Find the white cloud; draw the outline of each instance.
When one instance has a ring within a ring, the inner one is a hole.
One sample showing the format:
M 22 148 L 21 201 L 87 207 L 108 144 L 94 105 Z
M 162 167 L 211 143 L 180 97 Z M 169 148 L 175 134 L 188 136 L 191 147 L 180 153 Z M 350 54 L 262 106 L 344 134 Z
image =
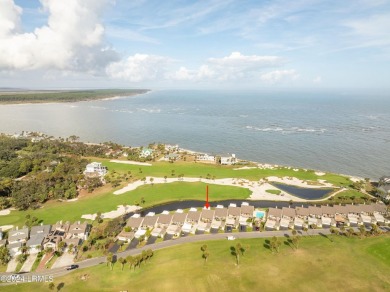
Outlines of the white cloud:
M 10 69 L 33 70 L 42 68 L 75 71 L 87 71 L 91 72 L 98 71 L 112 61 L 118 58 L 116 52 L 106 46 L 104 39 L 104 28 L 100 20 L 100 15 L 109 0 L 85 0 L 81 1 L 75 0 L 60 1 L 56 0 L 40 0 L 44 11 L 48 14 L 48 21 L 46 25 L 36 28 L 32 33 L 24 33 L 19 30 L 22 9 L 15 4 L 13 0 L 0 0 L 0 69 Z
M 109 77 L 116 79 L 121 79 L 133 82 L 140 82 L 150 80 L 155 80 L 159 78 L 163 78 L 167 65 L 172 61 L 166 57 L 152 55 L 142 54 L 136 54 L 133 56 L 129 56 L 127 59 L 112 63 L 106 68 L 106 72 Z
M 265 73 L 260 76 L 260 79 L 263 81 L 271 83 L 274 83 L 283 79 L 287 78 L 287 77 L 293 80 L 298 78 L 299 76 L 296 71 L 291 69 L 292 70 L 277 70 Z
M 278 56 L 243 55 L 239 52 L 233 52 L 228 56 L 220 58 L 209 58 L 206 65 L 205 63 L 196 70 L 190 70 L 185 67 L 182 67 L 177 71 L 172 74 L 168 74 L 167 78 L 175 80 L 204 81 L 218 81 L 223 82 L 233 80 L 244 80 L 248 81 L 261 79 L 267 81 L 279 79 L 284 76 L 289 75 L 292 77 L 297 75 L 294 70 L 289 70 L 275 71 L 268 73 L 263 72 L 268 68 L 280 67 L 285 61 L 284 59 Z

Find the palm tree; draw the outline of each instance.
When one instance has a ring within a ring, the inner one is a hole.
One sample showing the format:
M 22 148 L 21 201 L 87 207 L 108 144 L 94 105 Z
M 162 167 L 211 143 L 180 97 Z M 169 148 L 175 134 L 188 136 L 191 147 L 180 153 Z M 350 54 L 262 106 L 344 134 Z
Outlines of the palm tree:
M 209 256 L 209 252 L 208 251 L 204 251 L 206 252 L 203 252 L 203 256 L 202 256 L 204 259 L 206 264 L 207 262 L 207 260 Z
M 360 225 L 359 227 L 360 237 L 361 239 L 365 236 L 366 232 L 364 225 Z
M 144 197 L 141 197 L 140 202 L 141 204 L 145 204 L 145 202 L 146 202 Z
M 124 267 L 124 266 L 126 263 L 126 259 L 125 259 L 121 257 L 118 259 L 118 262 L 121 264 L 122 268 L 122 272 Z
M 152 177 L 151 176 L 150 181 L 153 187 L 153 184 L 154 178 Z
M 126 257 L 126 260 L 129 265 L 129 269 L 131 269 L 132 265 L 133 267 L 135 260 L 134 262 L 134 257 L 130 255 Z
M 167 176 L 165 174 L 164 178 L 165 184 L 167 181 Z
M 147 252 L 148 258 L 151 258 L 153 256 L 153 252 L 152 249 L 148 249 Z
M 145 185 L 146 183 L 146 177 L 144 177 L 140 180 L 144 182 Z
M 111 252 L 107 255 L 106 261 L 107 259 L 107 267 L 108 265 L 109 263 L 112 271 L 113 254 Z

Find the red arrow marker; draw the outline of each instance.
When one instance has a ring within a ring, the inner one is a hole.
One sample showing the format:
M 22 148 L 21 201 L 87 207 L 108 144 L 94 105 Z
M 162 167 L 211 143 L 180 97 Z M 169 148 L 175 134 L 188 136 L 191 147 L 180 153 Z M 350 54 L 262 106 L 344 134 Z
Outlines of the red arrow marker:
M 208 208 L 206 209 L 210 208 L 210 205 L 208 199 L 208 184 L 206 187 L 206 201 L 205 208 Z

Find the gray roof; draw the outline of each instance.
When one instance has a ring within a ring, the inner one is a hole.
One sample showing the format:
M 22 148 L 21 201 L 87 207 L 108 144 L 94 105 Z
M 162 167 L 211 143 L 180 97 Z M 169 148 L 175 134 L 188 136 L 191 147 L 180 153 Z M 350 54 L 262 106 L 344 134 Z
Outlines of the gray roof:
M 296 213 L 295 209 L 294 208 L 290 208 L 284 207 L 283 206 L 282 211 L 283 216 L 291 217 L 291 218 L 295 217 Z
M 214 216 L 220 218 L 226 218 L 228 213 L 228 212 L 227 208 L 215 208 L 215 212 Z
M 201 214 L 201 218 L 204 219 L 209 220 L 213 220 L 215 211 L 214 210 L 204 209 L 203 209 Z
M 201 215 L 201 212 L 199 211 L 190 211 L 189 213 L 188 211 L 187 220 L 188 221 L 196 221 L 196 223 L 199 219 Z
M 178 223 L 183 224 L 185 222 L 187 215 L 187 213 L 176 213 L 173 215 L 172 222 L 173 223 Z
M 143 222 L 142 221 L 142 226 L 147 227 L 154 227 L 156 225 L 158 218 L 158 216 L 154 215 L 152 216 L 145 216 Z
M 334 215 L 335 213 L 335 209 L 333 207 L 329 206 L 321 206 L 322 212 L 322 214 Z
M 41 245 L 46 235 L 40 234 L 33 236 L 27 241 L 26 246 L 30 246 Z
M 279 219 L 282 215 L 282 209 L 276 208 L 269 208 L 268 215 L 269 216 L 279 217 Z
M 296 214 L 299 216 L 308 216 L 310 215 L 309 210 L 308 208 L 302 207 L 296 207 Z
M 362 204 L 360 205 L 359 206 L 362 212 L 371 213 L 375 212 L 374 211 L 374 207 L 371 205 Z
M 66 233 L 68 232 L 70 225 L 69 221 L 64 223 L 60 221 L 56 223 L 57 224 L 52 225 L 52 230 L 60 230 L 65 232 Z
M 44 236 L 46 236 L 51 230 L 51 225 L 41 225 L 37 226 L 33 226 L 31 229 L 30 233 L 30 237 L 32 237 L 36 235 L 41 234 Z
M 173 215 L 169 214 L 160 214 L 158 220 L 158 224 L 170 225 L 169 224 L 171 223 Z
M 321 207 L 311 206 L 310 205 L 307 209 L 307 213 L 308 211 L 309 215 L 320 216 L 322 215 L 322 211 Z
M 233 217 L 240 216 L 241 212 L 241 208 L 239 207 L 233 207 L 229 206 L 228 209 L 228 215 L 231 216 L 235 216 Z
M 18 241 L 22 239 L 27 239 L 29 234 L 29 232 L 28 227 L 17 230 L 13 230 L 9 231 L 8 236 L 8 241 Z
M 241 214 L 252 216 L 253 216 L 254 208 L 254 206 L 248 205 L 242 205 L 241 208 Z
M 376 212 L 385 213 L 387 209 L 386 205 L 384 204 L 380 204 L 376 203 L 378 204 L 372 204 L 373 207 Z
M 141 225 L 144 219 L 143 217 L 130 217 L 127 221 L 126 226 L 128 226 L 132 228 L 139 228 Z
M 145 216 L 143 223 L 142 221 L 142 226 L 147 227 L 154 227 L 156 225 L 158 218 L 158 216 L 154 215 L 152 216 Z

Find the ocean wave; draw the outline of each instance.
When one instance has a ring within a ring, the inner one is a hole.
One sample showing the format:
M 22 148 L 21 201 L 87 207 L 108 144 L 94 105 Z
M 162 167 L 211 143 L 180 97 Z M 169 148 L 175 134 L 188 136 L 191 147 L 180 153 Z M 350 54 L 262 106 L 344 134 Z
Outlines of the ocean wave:
M 321 128 L 322 129 L 306 128 L 292 127 L 288 128 L 284 128 L 276 126 L 277 127 L 266 127 L 262 128 L 253 126 L 247 126 L 244 128 L 251 130 L 259 131 L 264 132 L 276 132 L 284 134 L 303 133 L 324 133 L 328 130 L 327 129 Z
M 141 108 L 137 110 L 149 113 L 160 113 L 161 111 L 161 109 L 153 109 Z

